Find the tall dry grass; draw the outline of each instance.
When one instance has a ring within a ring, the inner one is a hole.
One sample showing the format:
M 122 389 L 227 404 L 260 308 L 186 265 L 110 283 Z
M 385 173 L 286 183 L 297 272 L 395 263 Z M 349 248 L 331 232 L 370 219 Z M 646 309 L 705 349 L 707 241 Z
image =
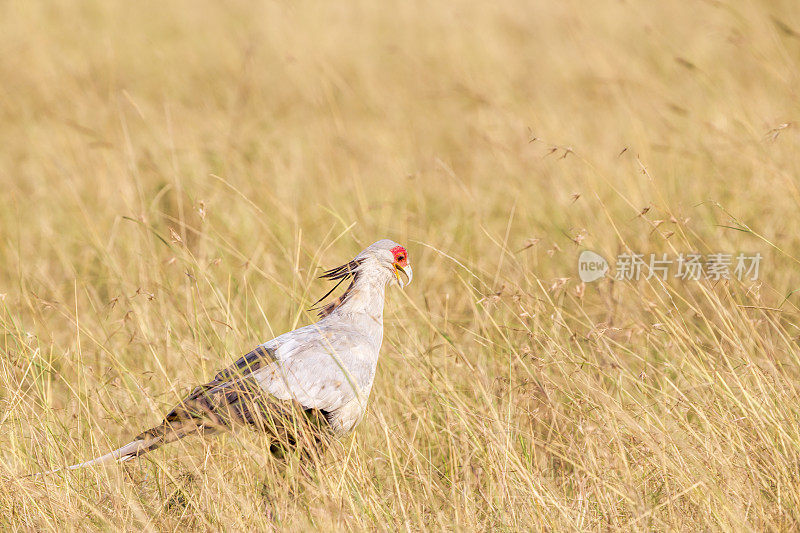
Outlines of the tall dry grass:
M 725 2 L 353 2 L 355 3 L 11 1 L 0 3 L 0 477 L 0 524 L 22 530 L 300 530 L 310 528 L 345 530 L 788 530 L 800 528 L 800 407 L 798 175 L 800 17 L 793 0 Z M 352 437 L 343 439 L 309 478 L 293 460 L 281 464 L 269 456 L 263 437 L 244 429 L 213 440 L 188 439 L 133 463 L 32 479 L 19 476 L 102 454 L 155 422 L 186 390 L 261 341 L 314 319 L 306 309 L 326 287 L 314 277 L 382 236 L 408 244 L 417 277 L 407 291 L 389 291 L 384 347 L 368 415 Z M 764 256 L 759 281 L 578 282 L 576 260 L 582 248 L 602 253 L 759 252 Z

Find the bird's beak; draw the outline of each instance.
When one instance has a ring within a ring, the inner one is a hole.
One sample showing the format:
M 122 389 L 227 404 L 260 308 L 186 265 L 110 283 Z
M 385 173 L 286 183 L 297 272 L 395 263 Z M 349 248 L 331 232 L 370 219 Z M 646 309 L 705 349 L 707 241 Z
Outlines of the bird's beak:
M 395 273 L 399 284 L 402 289 L 407 285 L 411 283 L 413 276 L 413 272 L 412 268 L 409 264 L 404 268 L 398 265 L 395 265 Z M 400 272 L 406 277 L 407 281 L 404 283 L 400 276 Z

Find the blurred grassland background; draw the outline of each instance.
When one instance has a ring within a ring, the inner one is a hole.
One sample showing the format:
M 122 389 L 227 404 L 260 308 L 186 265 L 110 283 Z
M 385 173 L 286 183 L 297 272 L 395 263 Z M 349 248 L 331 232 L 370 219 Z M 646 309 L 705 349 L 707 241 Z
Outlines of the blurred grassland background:
M 313 527 L 329 530 L 787 530 L 800 528 L 800 352 L 798 348 L 800 148 L 800 14 L 794 1 L 591 2 L 124 2 L 9 1 L 0 8 L 0 525 L 29 530 L 301 530 Z M 260 342 L 314 319 L 308 308 L 329 287 L 314 278 L 383 236 L 407 244 L 417 277 L 407 291 L 388 291 L 384 347 L 368 415 L 352 437 L 343 438 L 312 477 L 270 457 L 263 437 L 245 429 L 213 440 L 188 439 L 130 464 L 31 479 L 18 476 L 87 459 L 130 440 L 199 382 Z M 577 278 L 577 255 L 587 247 L 613 260 L 619 253 L 758 252 L 764 256 L 758 282 L 602 281 L 583 286 Z

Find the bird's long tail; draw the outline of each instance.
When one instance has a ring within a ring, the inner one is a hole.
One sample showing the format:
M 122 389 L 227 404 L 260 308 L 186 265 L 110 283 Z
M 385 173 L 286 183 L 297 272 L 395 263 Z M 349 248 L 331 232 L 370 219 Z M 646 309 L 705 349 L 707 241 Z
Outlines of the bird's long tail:
M 186 436 L 188 427 L 182 431 L 177 431 L 169 424 L 165 422 L 141 434 L 129 443 L 117 449 L 99 457 L 80 463 L 35 474 L 31 477 L 37 477 L 62 471 L 79 469 L 95 465 L 124 462 L 154 450 L 161 446 Z
M 63 469 L 69 470 L 73 470 L 95 465 L 116 462 L 125 462 L 147 451 L 148 446 L 146 440 L 135 440 L 115 450 L 104 455 L 91 460 L 69 466 Z
M 24 477 L 38 477 L 68 470 L 75 470 L 94 465 L 116 462 L 125 462 L 148 451 L 148 444 L 145 440 L 137 439 L 117 449 L 102 456 L 84 462 L 33 474 Z
M 100 464 L 116 462 L 121 463 L 197 432 L 212 433 L 220 429 L 229 427 L 232 420 L 240 420 L 256 425 L 261 419 L 258 415 L 259 409 L 267 408 L 258 402 L 260 388 L 242 380 L 214 382 L 195 388 L 190 395 L 168 413 L 160 424 L 140 434 L 131 442 L 107 454 L 85 462 L 36 474 L 36 477 L 66 470 L 72 470 Z

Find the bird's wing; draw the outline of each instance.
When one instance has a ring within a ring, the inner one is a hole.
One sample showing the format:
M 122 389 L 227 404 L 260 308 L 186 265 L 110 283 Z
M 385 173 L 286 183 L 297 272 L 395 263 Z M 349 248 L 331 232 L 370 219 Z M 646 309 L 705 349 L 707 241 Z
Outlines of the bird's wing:
M 237 360 L 231 365 L 216 374 L 213 381 L 209 384 L 216 383 L 221 384 L 231 380 L 241 378 L 253 373 L 264 367 L 272 364 L 277 361 L 275 353 L 275 344 L 271 342 L 259 346 L 252 351 L 246 354 Z
M 137 448 L 136 453 L 145 453 L 170 441 L 178 439 L 197 429 L 213 431 L 222 427 L 229 427 L 235 422 L 242 422 L 263 427 L 277 435 L 286 422 L 296 419 L 295 415 L 304 412 L 310 419 L 323 420 L 327 414 L 325 407 L 336 404 L 306 395 L 273 394 L 273 390 L 278 390 L 267 376 L 281 375 L 278 354 L 287 351 L 281 348 L 284 342 L 290 349 L 294 346 L 293 337 L 284 335 L 260 346 L 237 360 L 232 365 L 217 373 L 211 381 L 196 387 L 176 406 L 166 415 L 162 423 L 138 435 L 134 441 L 146 443 Z
M 328 412 L 335 411 L 354 399 L 361 399 L 368 391 L 362 390 L 361 384 L 369 382 L 368 376 L 373 365 L 369 364 L 371 351 L 376 349 L 359 333 L 343 327 L 328 325 L 324 327 L 315 324 L 283 335 L 264 346 L 274 350 L 274 361 L 253 371 L 252 377 L 269 394 L 281 400 L 295 400 L 306 408 Z
M 334 326 L 323 327 L 318 323 L 289 332 L 261 345 L 215 375 L 212 381 L 196 389 L 191 396 L 214 389 L 227 388 L 244 379 L 258 384 L 262 390 L 279 400 L 294 400 L 306 409 L 313 409 L 325 412 L 331 412 L 364 393 L 358 385 L 364 381 L 363 373 L 369 372 L 369 365 L 360 366 L 357 361 L 368 358 L 369 343 L 365 341 L 359 333 Z

